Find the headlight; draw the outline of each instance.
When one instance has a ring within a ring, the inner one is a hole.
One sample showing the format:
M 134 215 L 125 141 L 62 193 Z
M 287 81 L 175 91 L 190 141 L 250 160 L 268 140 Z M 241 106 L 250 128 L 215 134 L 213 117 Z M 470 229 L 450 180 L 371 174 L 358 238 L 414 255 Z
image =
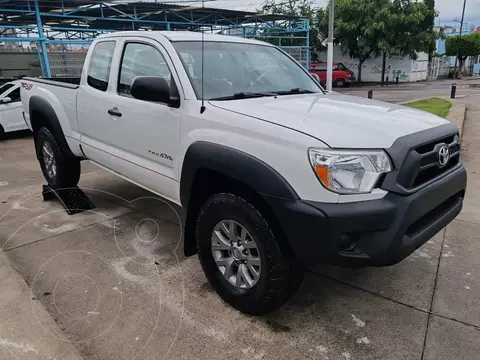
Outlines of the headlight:
M 389 159 L 386 153 L 382 150 L 374 151 L 332 150 L 326 149 L 309 149 L 309 156 L 311 164 L 316 174 L 324 187 L 334 192 L 342 194 L 350 194 L 369 193 L 373 190 L 382 174 L 393 170 Z

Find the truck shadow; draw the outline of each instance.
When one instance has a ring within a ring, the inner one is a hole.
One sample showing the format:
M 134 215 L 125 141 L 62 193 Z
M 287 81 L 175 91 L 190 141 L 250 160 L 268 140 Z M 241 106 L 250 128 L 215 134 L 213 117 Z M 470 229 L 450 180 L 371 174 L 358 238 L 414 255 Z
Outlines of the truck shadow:
M 19 131 L 9 132 L 5 134 L 4 135 L 0 140 L 1 141 L 5 141 L 19 139 L 32 138 L 32 132 L 29 130 L 23 130 Z

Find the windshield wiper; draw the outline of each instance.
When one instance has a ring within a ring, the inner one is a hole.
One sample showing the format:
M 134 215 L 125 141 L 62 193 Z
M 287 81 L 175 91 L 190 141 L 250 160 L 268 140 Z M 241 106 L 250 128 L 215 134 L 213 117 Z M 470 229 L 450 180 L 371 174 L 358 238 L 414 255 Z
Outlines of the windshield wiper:
M 222 100 L 232 100 L 243 99 L 261 97 L 266 97 L 277 96 L 278 94 L 274 92 L 240 92 L 229 96 L 218 97 L 210 99 L 208 99 L 213 101 Z
M 293 88 L 293 89 L 286 91 L 278 91 L 277 94 L 280 95 L 301 94 L 305 94 L 314 93 L 316 92 L 310 90 L 298 88 Z

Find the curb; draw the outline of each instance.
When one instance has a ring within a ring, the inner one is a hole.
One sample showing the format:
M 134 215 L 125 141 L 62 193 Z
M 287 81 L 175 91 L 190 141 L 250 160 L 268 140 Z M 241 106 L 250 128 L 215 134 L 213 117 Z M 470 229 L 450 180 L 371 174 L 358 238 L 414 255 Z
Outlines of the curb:
M 395 102 L 395 104 L 402 105 L 403 105 L 419 101 L 431 99 L 434 98 L 431 96 L 427 96 L 429 97 L 425 97 L 413 99 L 407 101 Z
M 44 307 L 33 293 L 20 274 L 16 271 L 3 251 L 0 250 L 0 282 L 2 286 L 2 291 L 8 296 L 3 296 L 0 305 L 0 348 L 4 347 L 16 359 L 25 358 L 75 360 L 83 360 L 74 347 L 65 336 Z

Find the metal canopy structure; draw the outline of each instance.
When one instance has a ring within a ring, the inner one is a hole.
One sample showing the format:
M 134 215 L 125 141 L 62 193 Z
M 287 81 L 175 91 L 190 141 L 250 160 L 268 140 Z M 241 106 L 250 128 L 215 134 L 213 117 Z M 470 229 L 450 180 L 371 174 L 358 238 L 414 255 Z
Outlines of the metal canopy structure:
M 52 58 L 60 51 L 64 59 L 72 52 L 88 45 L 100 34 L 114 31 L 129 30 L 149 31 L 153 30 L 188 31 L 205 31 L 260 39 L 281 46 L 305 66 L 310 65 L 309 36 L 310 27 L 308 20 L 295 17 L 259 14 L 250 12 L 192 6 L 182 6 L 168 3 L 138 2 L 112 4 L 93 0 L 0 0 L 0 42 L 36 44 L 43 76 L 58 75 L 52 70 L 48 55 Z M 65 70 L 61 75 L 65 77 L 66 65 L 65 59 Z

